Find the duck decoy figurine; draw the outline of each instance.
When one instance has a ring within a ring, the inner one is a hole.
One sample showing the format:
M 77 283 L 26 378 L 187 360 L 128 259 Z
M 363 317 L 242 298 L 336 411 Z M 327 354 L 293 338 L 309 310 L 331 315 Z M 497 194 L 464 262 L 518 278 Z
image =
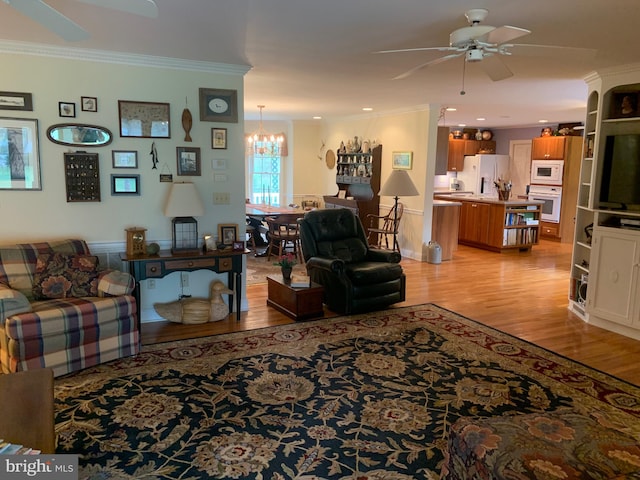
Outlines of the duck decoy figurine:
M 220 280 L 214 280 L 210 287 L 210 299 L 194 298 L 183 298 L 172 302 L 164 303 L 156 303 L 153 305 L 156 312 L 162 317 L 172 322 L 187 324 L 198 324 L 222 320 L 229 315 L 229 309 L 222 297 L 223 294 L 233 294 L 233 291 L 229 289 Z

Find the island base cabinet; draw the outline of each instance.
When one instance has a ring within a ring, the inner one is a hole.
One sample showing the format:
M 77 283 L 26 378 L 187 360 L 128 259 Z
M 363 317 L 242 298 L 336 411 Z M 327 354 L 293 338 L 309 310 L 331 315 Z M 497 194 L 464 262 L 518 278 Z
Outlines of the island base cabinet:
M 640 285 L 638 281 L 638 271 L 640 259 L 640 233 L 631 232 L 620 229 L 603 228 L 594 230 L 592 245 L 592 254 L 587 294 L 586 310 L 589 314 L 616 323 L 635 328 L 640 330 Z

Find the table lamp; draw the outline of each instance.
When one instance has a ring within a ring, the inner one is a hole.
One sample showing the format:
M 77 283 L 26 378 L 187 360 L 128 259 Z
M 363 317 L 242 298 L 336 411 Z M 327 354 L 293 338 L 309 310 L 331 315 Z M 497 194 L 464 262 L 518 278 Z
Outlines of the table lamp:
M 198 193 L 193 183 L 185 182 L 183 183 L 173 183 L 170 190 L 164 209 L 164 215 L 168 217 L 172 217 L 172 253 L 195 253 L 199 252 L 198 243 L 199 240 L 197 226 L 197 221 L 192 217 L 204 215 L 204 208 Z
M 397 169 L 392 171 L 392 172 L 380 190 L 379 196 L 390 196 L 394 197 L 394 219 L 397 219 L 398 202 L 399 196 L 417 196 L 419 193 L 408 174 L 406 170 L 399 170 Z M 393 236 L 393 250 L 395 251 L 397 247 L 397 239 L 395 233 Z

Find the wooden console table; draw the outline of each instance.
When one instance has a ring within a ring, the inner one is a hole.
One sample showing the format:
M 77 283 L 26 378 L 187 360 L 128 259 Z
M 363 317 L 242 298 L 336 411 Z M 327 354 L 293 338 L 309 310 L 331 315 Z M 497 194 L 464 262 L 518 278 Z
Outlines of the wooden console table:
M 236 320 L 240 321 L 240 315 L 242 291 L 242 272 L 243 256 L 249 252 L 247 249 L 240 251 L 227 250 L 223 251 L 216 250 L 205 253 L 187 254 L 174 254 L 169 251 L 163 251 L 155 255 L 129 255 L 121 252 L 120 259 L 129 263 L 129 272 L 134 278 L 136 283 L 134 291 L 137 306 L 138 328 L 140 333 L 140 282 L 144 280 L 161 278 L 173 272 L 180 272 L 195 271 L 204 269 L 219 273 L 228 273 L 228 288 L 235 291 Z M 229 295 L 229 312 L 233 312 L 233 295 Z

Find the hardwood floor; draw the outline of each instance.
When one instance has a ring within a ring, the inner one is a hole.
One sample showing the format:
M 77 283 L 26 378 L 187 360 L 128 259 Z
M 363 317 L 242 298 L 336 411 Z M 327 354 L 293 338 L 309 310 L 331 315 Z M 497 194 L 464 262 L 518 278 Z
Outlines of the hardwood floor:
M 542 241 L 529 252 L 492 253 L 461 245 L 451 260 L 437 265 L 406 259 L 401 262 L 407 277 L 406 301 L 395 307 L 432 303 L 508 333 L 640 386 L 640 342 L 585 323 L 567 309 L 571 244 Z M 292 320 L 266 305 L 267 289 L 266 283 L 247 287 L 249 312 L 242 312 L 240 323 L 236 321 L 234 315 L 223 321 L 201 325 L 183 325 L 166 322 L 143 323 L 143 344 L 149 344 L 193 337 L 253 329 L 293 322 Z M 325 316 L 336 316 L 333 312 L 325 311 Z

